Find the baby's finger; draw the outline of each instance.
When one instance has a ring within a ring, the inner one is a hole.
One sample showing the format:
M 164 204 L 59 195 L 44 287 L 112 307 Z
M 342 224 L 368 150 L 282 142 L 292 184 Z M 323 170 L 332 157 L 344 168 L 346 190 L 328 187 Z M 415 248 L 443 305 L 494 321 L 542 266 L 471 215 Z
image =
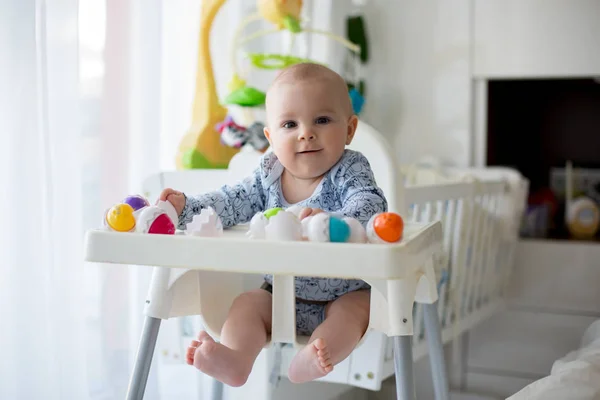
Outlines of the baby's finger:
M 168 196 L 171 194 L 175 193 L 176 192 L 172 189 L 168 188 L 169 189 L 164 189 L 161 193 L 159 197 L 159 201 L 166 201 Z
M 311 216 L 313 216 L 324 212 L 323 210 L 319 209 L 312 209 L 312 211 L 310 215 Z
M 186 354 L 186 361 L 188 365 L 193 365 L 194 358 L 196 347 L 188 347 Z
M 299 219 L 301 220 L 311 215 L 314 209 L 306 207 L 301 210 L 299 214 Z

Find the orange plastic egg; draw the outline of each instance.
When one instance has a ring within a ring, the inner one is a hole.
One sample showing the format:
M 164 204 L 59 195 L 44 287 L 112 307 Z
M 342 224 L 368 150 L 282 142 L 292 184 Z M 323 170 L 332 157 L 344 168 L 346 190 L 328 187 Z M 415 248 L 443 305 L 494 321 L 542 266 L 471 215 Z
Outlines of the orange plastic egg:
M 373 221 L 373 228 L 378 237 L 386 242 L 393 243 L 398 241 L 402 238 L 404 225 L 403 219 L 397 213 L 386 212 L 378 215 Z

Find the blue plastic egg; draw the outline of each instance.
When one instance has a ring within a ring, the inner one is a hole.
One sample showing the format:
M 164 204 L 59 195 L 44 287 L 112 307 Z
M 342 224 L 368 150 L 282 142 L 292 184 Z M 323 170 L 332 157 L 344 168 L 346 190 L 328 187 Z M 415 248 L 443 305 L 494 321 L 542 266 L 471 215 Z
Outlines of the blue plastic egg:
M 329 222 L 329 226 L 330 242 L 339 242 L 337 243 L 347 242 L 350 236 L 350 228 L 348 224 L 344 221 L 338 218 L 331 216 Z

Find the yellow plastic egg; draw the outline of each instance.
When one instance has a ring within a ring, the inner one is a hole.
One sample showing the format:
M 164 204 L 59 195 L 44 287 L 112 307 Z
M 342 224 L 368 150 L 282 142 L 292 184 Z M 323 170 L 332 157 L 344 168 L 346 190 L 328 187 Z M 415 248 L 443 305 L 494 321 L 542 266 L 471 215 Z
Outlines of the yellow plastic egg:
M 134 209 L 128 204 L 122 203 L 114 206 L 110 209 L 106 215 L 106 221 L 109 227 L 115 231 L 124 232 L 128 232 L 134 229 L 136 223 L 134 215 Z

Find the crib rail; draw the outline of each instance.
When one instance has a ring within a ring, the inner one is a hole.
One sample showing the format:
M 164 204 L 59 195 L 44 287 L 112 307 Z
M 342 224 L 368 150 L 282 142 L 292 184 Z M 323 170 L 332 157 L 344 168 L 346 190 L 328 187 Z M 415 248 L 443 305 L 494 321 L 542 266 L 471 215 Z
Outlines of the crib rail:
M 449 171 L 439 183 L 421 185 L 416 181 L 405 189 L 406 201 L 409 206 L 408 220 L 412 222 L 424 222 L 441 221 L 443 229 L 443 251 L 438 255 L 435 264 L 439 295 L 438 311 L 443 330 L 442 337 L 444 342 L 450 341 L 460 333 L 471 328 L 488 317 L 503 304 L 507 285 L 511 276 L 515 248 L 518 237 L 518 227 L 525 204 L 528 182 L 513 170 L 501 169 L 495 171 L 466 169 Z M 414 311 L 414 332 L 415 357 L 426 355 L 422 304 L 416 303 Z M 391 374 L 392 345 L 388 343 L 385 350 L 387 363 L 383 370 Z M 424 174 L 428 182 L 432 182 L 432 174 Z

